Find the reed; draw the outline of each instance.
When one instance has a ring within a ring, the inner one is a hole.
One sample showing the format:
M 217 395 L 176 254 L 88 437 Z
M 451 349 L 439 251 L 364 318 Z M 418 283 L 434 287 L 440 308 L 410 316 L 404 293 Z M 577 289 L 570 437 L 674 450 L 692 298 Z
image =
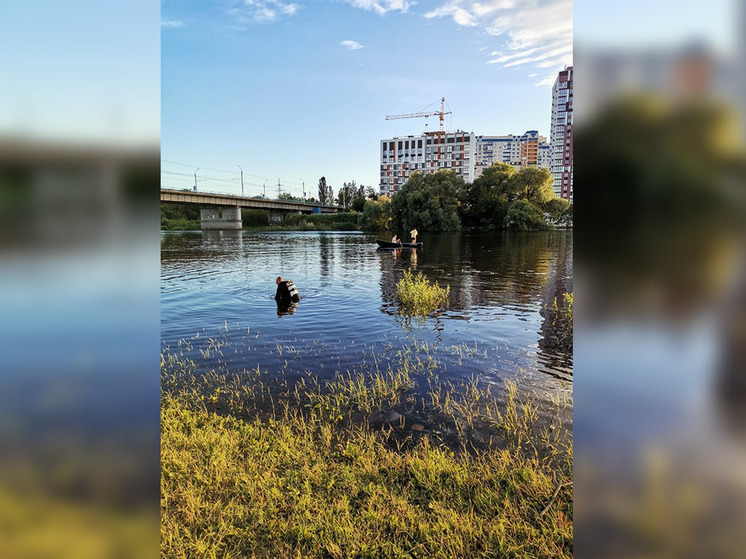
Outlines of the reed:
M 400 305 L 400 313 L 410 316 L 425 316 L 448 304 L 450 287 L 441 288 L 437 282 L 433 283 L 426 279 L 420 271 L 415 277 L 410 270 L 405 270 L 403 277 L 397 284 L 396 297 Z

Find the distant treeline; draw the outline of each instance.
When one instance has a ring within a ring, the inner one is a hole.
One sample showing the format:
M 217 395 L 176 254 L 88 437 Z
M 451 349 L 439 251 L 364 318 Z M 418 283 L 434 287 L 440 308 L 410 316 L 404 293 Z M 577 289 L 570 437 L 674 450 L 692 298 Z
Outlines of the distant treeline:
M 573 207 L 571 203 L 554 195 L 552 174 L 547 170 L 529 166 L 517 172 L 511 165 L 496 163 L 484 171 L 482 175 L 472 183 L 467 183 L 453 171 L 442 170 L 432 174 L 413 173 L 405 184 L 390 198 L 375 195 L 361 188 L 357 189 L 349 188 L 349 211 L 335 214 L 286 215 L 281 223 L 269 224 L 267 210 L 242 210 L 243 227 L 285 230 L 358 230 L 375 231 L 390 230 L 402 233 L 417 228 L 420 232 L 449 231 L 464 229 L 533 231 L 572 226 Z M 183 204 L 161 205 L 161 228 L 165 230 L 187 230 L 200 228 L 199 207 Z
M 512 166 L 497 162 L 484 171 L 482 175 L 472 183 L 467 183 L 453 171 L 442 170 L 432 174 L 413 173 L 405 184 L 390 199 L 382 197 L 374 201 L 366 200 L 363 210 L 363 228 L 373 230 L 389 230 L 405 232 L 413 228 L 423 231 L 452 231 L 461 229 L 534 231 L 572 225 L 572 205 L 569 201 L 556 197 L 553 191 L 553 178 L 548 170 L 535 167 L 526 167 L 517 172 Z
M 296 230 L 361 230 L 363 214 L 354 212 L 347 212 L 332 214 L 306 214 L 302 215 L 292 214 L 287 214 L 281 223 L 270 224 L 267 210 L 251 209 L 242 209 L 241 215 L 244 229 L 252 229 L 261 228 L 283 230 L 291 229 Z M 199 206 L 187 204 L 161 204 L 161 230 L 200 230 L 200 210 Z

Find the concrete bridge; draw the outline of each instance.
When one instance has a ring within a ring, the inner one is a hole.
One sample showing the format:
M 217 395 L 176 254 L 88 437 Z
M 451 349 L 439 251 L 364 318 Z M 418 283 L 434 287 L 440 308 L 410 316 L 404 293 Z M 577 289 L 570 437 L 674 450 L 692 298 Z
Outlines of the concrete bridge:
M 241 208 L 268 210 L 269 223 L 281 222 L 285 214 L 338 213 L 340 207 L 300 201 L 278 200 L 258 198 L 249 198 L 225 194 L 195 192 L 183 190 L 173 190 L 161 189 L 160 199 L 162 203 L 194 204 L 201 206 L 201 229 L 242 229 Z

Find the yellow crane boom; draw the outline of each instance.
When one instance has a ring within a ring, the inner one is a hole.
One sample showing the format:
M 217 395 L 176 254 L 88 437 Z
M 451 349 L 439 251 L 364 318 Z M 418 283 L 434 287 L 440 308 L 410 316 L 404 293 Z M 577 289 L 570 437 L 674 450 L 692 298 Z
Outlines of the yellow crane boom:
M 445 101 L 444 96 L 441 100 L 441 106 L 440 111 L 420 112 L 396 115 L 388 115 L 384 118 L 388 120 L 421 117 L 439 116 L 440 126 L 440 133 L 444 132 L 443 131 L 444 115 L 453 113 L 450 111 L 445 111 Z

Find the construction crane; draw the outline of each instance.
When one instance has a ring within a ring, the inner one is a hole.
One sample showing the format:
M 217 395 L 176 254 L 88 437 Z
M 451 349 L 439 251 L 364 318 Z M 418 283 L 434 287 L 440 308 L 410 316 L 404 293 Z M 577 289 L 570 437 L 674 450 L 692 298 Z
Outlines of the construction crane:
M 439 134 L 443 133 L 444 116 L 447 114 L 452 114 L 451 111 L 445 111 L 445 101 L 444 96 L 441 100 L 441 104 L 440 111 L 422 112 L 411 113 L 398 115 L 389 115 L 385 117 L 387 121 L 388 120 L 408 118 L 421 117 L 439 116 L 440 126 Z

